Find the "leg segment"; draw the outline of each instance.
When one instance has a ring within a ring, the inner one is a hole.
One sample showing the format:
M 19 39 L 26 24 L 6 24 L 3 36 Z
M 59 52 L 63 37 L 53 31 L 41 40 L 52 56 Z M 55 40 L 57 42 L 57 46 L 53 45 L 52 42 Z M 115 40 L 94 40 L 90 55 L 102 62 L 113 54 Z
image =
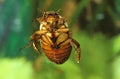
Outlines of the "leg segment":
M 33 47 L 40 55 L 40 51 L 38 42 L 34 41 L 33 43 Z
M 30 47 L 32 44 L 33 46 L 33 47 L 39 54 L 40 52 L 39 45 L 38 41 L 39 42 L 43 33 L 44 35 L 47 31 L 42 30 L 44 31 L 38 30 L 40 31 L 37 31 L 33 34 L 31 35 L 29 43 L 25 46 L 19 49 L 20 52 L 22 49 Z
M 39 44 L 40 38 L 41 40 L 41 35 L 45 33 L 45 31 L 39 31 L 41 30 L 37 31 L 33 34 L 31 35 L 30 39 L 30 43 L 34 44 L 33 45 L 33 48 L 39 53 L 40 53 Z
M 77 63 L 81 62 L 80 61 L 80 57 L 81 51 L 80 45 L 76 40 L 72 39 L 71 38 L 72 45 L 74 45 L 76 49 L 77 55 Z

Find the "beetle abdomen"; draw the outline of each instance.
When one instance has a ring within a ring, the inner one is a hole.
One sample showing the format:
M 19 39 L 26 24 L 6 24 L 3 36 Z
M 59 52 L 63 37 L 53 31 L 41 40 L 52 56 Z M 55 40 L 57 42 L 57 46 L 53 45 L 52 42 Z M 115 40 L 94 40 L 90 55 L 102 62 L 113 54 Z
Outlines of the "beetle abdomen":
M 69 44 L 71 43 L 67 44 L 61 47 L 62 48 L 54 49 L 49 49 L 50 47 L 46 45 L 43 45 L 42 43 L 43 50 L 48 58 L 49 59 L 53 62 L 57 64 L 62 64 L 63 63 L 69 58 L 72 48 L 71 44 Z

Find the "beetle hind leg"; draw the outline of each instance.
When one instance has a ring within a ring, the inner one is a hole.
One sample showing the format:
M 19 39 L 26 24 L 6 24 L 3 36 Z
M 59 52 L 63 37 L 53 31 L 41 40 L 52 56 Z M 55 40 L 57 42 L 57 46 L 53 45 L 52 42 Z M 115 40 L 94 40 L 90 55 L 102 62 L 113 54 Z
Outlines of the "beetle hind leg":
M 81 51 L 80 45 L 76 40 L 72 39 L 71 41 L 73 46 L 76 48 L 77 55 L 76 59 L 77 57 L 77 63 L 81 62 L 80 61 L 80 57 Z

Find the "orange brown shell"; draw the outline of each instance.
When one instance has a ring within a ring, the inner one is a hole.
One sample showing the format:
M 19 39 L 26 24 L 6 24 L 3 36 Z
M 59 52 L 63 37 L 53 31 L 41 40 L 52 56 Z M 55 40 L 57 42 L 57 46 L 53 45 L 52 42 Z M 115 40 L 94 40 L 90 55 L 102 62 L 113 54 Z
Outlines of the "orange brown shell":
M 51 47 L 50 47 L 46 45 L 42 44 L 43 50 L 45 53 L 45 54 L 48 58 L 48 59 L 57 64 L 61 64 L 65 62 L 69 57 L 72 49 L 72 46 L 69 44 L 71 43 L 68 44 L 63 46 L 63 47 L 56 49 L 51 49 Z M 50 48 L 50 49 L 49 49 L 49 48 Z

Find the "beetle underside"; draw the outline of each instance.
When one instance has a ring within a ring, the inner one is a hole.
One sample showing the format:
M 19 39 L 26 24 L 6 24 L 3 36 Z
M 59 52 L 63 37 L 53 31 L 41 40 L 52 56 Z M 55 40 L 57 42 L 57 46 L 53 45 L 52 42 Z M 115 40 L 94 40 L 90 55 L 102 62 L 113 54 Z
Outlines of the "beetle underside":
M 43 16 L 43 17 L 37 19 L 40 24 L 40 29 L 33 34 L 31 36 L 31 40 L 33 44 L 34 49 L 38 52 L 40 53 L 39 46 L 38 47 L 38 42 L 40 42 L 41 46 L 41 47 L 43 50 L 45 54 L 48 58 L 49 59 L 53 62 L 55 62 L 57 64 L 61 64 L 65 62 L 69 57 L 72 49 L 72 46 L 75 46 L 76 47 L 77 55 L 77 61 L 79 64 L 80 58 L 80 52 L 81 52 L 79 43 L 75 40 L 72 37 L 71 32 L 68 27 L 67 23 L 57 12 L 49 11 L 50 12 L 45 12 Z

